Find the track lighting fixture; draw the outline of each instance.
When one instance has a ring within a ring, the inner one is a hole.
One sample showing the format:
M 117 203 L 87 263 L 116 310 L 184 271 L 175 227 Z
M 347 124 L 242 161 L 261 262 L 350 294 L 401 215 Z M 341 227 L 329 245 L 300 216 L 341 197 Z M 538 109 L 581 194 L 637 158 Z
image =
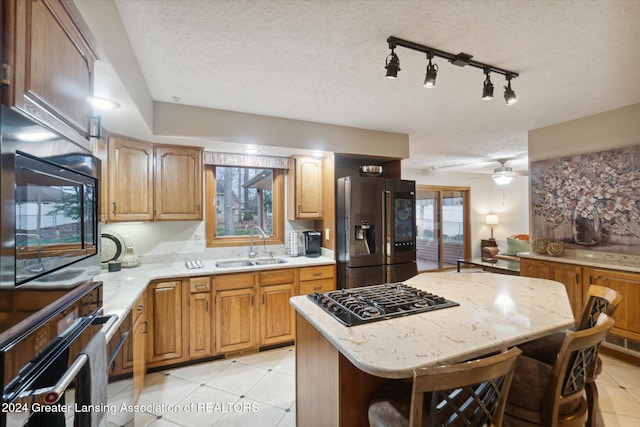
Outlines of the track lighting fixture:
M 486 68 L 485 71 L 486 77 L 483 85 L 483 89 L 482 100 L 489 100 L 493 99 L 494 86 L 493 85 L 490 79 L 489 75 L 490 71 Z
M 509 74 L 506 75 L 507 82 L 507 86 L 504 86 L 505 92 L 504 91 L 504 96 L 505 100 L 508 105 L 511 105 L 517 102 L 518 100 L 514 91 L 512 90 L 511 85 L 511 80 L 512 76 Z
M 396 78 L 400 69 L 398 56 L 395 53 L 395 47 L 400 46 L 413 50 L 425 53 L 427 56 L 428 62 L 424 84 L 425 87 L 430 88 L 434 87 L 437 74 L 439 70 L 437 65 L 432 63 L 432 58 L 437 57 L 447 59 L 451 64 L 463 67 L 468 65 L 475 68 L 479 68 L 483 69 L 486 76 L 483 87 L 482 100 L 493 99 L 493 93 L 494 87 L 490 79 L 490 73 L 492 72 L 504 75 L 507 80 L 507 86 L 505 86 L 505 99 L 508 105 L 514 104 L 517 100 L 515 93 L 511 87 L 511 79 L 518 77 L 518 73 L 500 68 L 473 60 L 471 55 L 464 53 L 453 54 L 409 41 L 390 36 L 387 40 L 391 54 L 387 57 L 385 65 L 386 73 L 386 78 Z
M 437 64 L 432 64 L 432 59 L 434 55 L 430 53 L 427 53 L 427 57 L 429 62 L 426 69 L 426 73 L 425 80 L 423 86 L 427 88 L 431 88 L 435 86 L 436 77 L 437 77 L 438 68 Z
M 390 43 L 391 54 L 387 57 L 386 62 L 385 69 L 387 70 L 386 75 L 387 78 L 396 79 L 398 71 L 400 71 L 400 64 L 398 56 L 395 54 L 394 50 L 395 46 L 392 47 Z

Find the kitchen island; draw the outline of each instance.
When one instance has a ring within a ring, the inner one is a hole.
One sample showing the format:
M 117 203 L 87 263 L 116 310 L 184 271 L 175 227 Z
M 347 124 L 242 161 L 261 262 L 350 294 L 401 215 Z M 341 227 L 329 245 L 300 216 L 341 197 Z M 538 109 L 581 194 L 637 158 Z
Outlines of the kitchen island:
M 548 280 L 484 273 L 424 273 L 404 282 L 408 285 L 431 292 L 456 302 L 459 306 L 351 327 L 345 327 L 306 296 L 291 298 L 291 304 L 296 310 L 296 405 L 297 425 L 320 425 L 353 426 L 367 425 L 367 408 L 370 397 L 379 388 L 392 381 L 411 378 L 414 368 L 461 362 L 495 352 L 573 326 L 574 320 L 564 285 Z

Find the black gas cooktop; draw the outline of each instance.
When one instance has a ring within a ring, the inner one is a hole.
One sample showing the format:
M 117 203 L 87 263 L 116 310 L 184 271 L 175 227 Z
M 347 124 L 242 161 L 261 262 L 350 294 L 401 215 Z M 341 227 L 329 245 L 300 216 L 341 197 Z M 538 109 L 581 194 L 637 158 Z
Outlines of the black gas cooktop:
M 458 306 L 459 304 L 434 294 L 400 283 L 393 283 L 332 291 L 308 295 L 309 298 L 343 324 L 347 326 L 352 326 L 445 308 Z

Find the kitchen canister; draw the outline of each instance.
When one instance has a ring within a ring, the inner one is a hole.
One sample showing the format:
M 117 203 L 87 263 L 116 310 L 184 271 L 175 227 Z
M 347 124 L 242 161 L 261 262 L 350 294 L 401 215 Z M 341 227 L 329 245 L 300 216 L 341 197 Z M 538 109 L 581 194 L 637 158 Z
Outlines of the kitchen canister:
M 300 236 L 299 232 L 295 231 L 291 231 L 293 232 L 290 232 L 290 256 L 295 257 L 299 256 L 300 248 Z
M 122 267 L 127 268 L 136 267 L 140 265 L 140 261 L 138 256 L 134 253 L 133 248 L 130 242 L 127 246 L 125 253 L 121 259 L 121 263 Z

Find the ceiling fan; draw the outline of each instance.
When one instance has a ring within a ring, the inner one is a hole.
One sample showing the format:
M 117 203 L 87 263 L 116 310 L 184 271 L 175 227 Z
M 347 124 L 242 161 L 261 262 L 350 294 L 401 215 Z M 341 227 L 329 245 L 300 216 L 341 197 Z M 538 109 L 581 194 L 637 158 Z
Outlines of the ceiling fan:
M 528 176 L 528 171 L 515 171 L 510 167 L 505 164 L 513 159 L 495 159 L 500 165 L 499 167 L 493 169 L 493 173 L 490 175 L 493 180 L 499 185 L 506 185 L 510 183 L 512 179 L 516 176 Z M 473 178 L 466 178 L 471 179 L 486 178 L 489 176 L 485 175 L 485 176 Z

